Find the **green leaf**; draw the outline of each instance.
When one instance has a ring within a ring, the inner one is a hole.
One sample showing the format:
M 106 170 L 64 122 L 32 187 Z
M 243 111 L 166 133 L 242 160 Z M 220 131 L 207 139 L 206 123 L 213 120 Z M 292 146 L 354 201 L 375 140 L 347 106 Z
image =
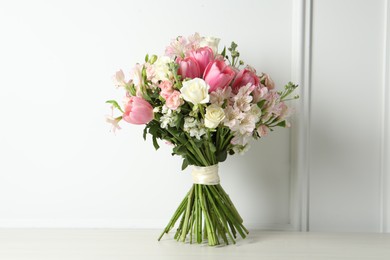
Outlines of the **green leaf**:
M 276 125 L 282 127 L 286 127 L 286 125 L 287 125 L 285 120 L 280 122 Z
M 160 147 L 158 144 L 156 136 L 153 135 L 152 141 L 153 139 L 153 145 L 156 150 L 158 150 Z
M 265 99 L 260 101 L 257 103 L 257 105 L 260 109 L 261 108 L 263 107 L 266 101 Z
M 221 53 L 221 56 L 225 57 L 226 55 L 226 45 Z
M 208 142 L 209 144 L 210 151 L 213 153 L 215 153 L 217 149 L 216 149 L 215 145 L 211 142 Z
M 219 151 L 221 152 L 217 153 L 216 157 L 219 163 L 220 162 L 224 162 L 226 160 L 227 156 L 227 152 L 226 150 L 222 150 L 224 151 Z
M 143 139 L 146 140 L 147 130 L 148 130 L 148 126 L 145 126 L 144 130 L 143 131 Z
M 118 101 L 113 100 L 109 100 L 105 102 L 110 104 L 111 104 L 111 105 L 119 110 L 123 113 L 124 113 L 124 112 L 117 102 Z
M 187 159 L 183 159 L 181 170 L 183 170 L 187 168 L 189 164 L 189 161 Z
M 185 146 L 183 145 L 177 145 L 179 146 L 175 146 L 172 151 L 173 151 L 174 154 L 181 155 L 183 156 L 187 154 L 188 151 L 187 150 Z

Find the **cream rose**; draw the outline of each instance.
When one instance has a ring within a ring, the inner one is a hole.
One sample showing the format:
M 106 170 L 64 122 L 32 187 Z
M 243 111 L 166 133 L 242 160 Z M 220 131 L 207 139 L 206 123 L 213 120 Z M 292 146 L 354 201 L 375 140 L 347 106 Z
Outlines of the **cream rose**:
M 211 128 L 213 129 L 217 127 L 221 121 L 223 121 L 225 117 L 224 110 L 220 107 L 218 105 L 212 104 L 206 108 L 205 121 L 205 125 L 207 128 Z
M 209 89 L 209 85 L 202 79 L 198 78 L 194 78 L 194 79 L 183 82 L 183 85 L 181 89 L 180 88 L 181 95 L 183 99 L 195 105 L 207 103 L 209 102 L 209 95 L 208 93 Z

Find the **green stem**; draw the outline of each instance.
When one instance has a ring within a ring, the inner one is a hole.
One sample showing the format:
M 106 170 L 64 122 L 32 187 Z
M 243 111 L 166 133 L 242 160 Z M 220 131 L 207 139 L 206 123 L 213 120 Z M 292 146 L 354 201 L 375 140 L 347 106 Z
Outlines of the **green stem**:
M 193 196 L 194 184 L 190 191 L 188 197 L 186 212 L 183 225 L 181 236 L 181 241 L 184 242 L 185 242 L 185 238 L 187 233 L 188 227 L 188 223 L 191 211 L 191 207 Z

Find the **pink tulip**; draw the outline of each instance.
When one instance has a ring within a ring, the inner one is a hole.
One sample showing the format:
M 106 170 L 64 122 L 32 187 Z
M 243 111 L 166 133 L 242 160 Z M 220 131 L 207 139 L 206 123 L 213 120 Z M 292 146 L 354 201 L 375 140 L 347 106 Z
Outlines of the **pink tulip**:
M 178 74 L 182 76 L 182 79 L 188 78 L 192 79 L 195 78 L 199 78 L 201 74 L 198 62 L 192 57 L 187 57 L 183 59 L 179 57 L 176 60 L 176 61 L 179 65 L 178 72 Z
M 253 86 L 259 86 L 260 82 L 260 81 L 254 70 L 250 68 L 246 68 L 238 72 L 232 84 L 232 89 L 233 93 L 237 94 L 240 88 L 247 85 L 249 83 Z
M 140 97 L 132 96 L 131 98 L 130 96 L 128 103 L 126 104 L 125 111 L 123 115 L 123 120 L 124 120 L 129 123 L 134 124 L 140 125 L 149 123 L 154 117 L 153 108 L 150 103 L 147 102 L 147 101 Z
M 214 60 L 214 54 L 211 48 L 209 47 L 203 47 L 195 50 L 190 51 L 187 55 L 190 57 L 192 57 L 198 62 L 200 70 L 200 73 L 202 76 L 208 64 Z
M 209 63 L 205 70 L 204 74 L 203 76 L 205 81 L 210 87 L 209 92 L 212 92 L 218 89 L 225 89 L 233 79 L 235 75 L 235 71 L 222 60 L 216 60 L 210 63 Z

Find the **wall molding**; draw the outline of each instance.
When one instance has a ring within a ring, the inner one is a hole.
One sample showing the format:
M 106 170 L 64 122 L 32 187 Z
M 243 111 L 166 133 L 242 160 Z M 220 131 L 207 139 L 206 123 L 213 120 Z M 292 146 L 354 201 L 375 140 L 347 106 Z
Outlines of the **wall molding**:
M 293 4 L 292 31 L 292 81 L 299 85 L 299 93 L 300 97 L 296 104 L 296 112 L 293 118 L 295 124 L 291 131 L 292 135 L 291 140 L 291 164 L 292 168 L 291 173 L 292 178 L 291 215 L 291 222 L 296 230 L 305 231 L 309 231 L 309 204 L 310 200 L 309 185 L 310 181 L 309 166 L 310 119 L 311 71 L 312 21 L 312 0 L 294 0 Z
M 381 198 L 380 217 L 381 215 L 380 228 L 381 232 L 390 232 L 390 164 L 389 160 L 390 156 L 390 90 L 390 0 L 385 0 L 384 27 L 384 42 L 383 85 L 382 94 L 383 92 L 382 107 L 382 134 L 381 139 L 383 140 L 381 150 Z

